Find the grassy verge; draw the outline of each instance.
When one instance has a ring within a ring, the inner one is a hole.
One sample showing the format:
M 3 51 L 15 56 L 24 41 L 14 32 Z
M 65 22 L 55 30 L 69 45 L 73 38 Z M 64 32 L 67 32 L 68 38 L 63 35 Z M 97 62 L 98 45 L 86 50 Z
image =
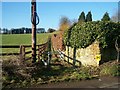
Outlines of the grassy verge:
M 112 76 L 119 76 L 120 74 L 118 70 L 118 67 L 116 62 L 109 62 L 104 64 L 99 67 L 86 67 L 74 68 L 68 65 L 64 62 L 57 59 L 56 58 L 51 61 L 51 65 L 49 67 L 45 67 L 42 63 L 43 62 L 40 62 L 34 65 L 30 64 L 24 64 L 21 62 L 17 58 L 13 60 L 8 60 L 3 62 L 3 87 L 12 88 L 17 87 L 15 88 L 22 87 L 27 87 L 41 84 L 52 83 L 60 82 L 69 81 L 69 82 L 75 80 L 89 80 L 94 78 L 98 78 L 100 76 L 105 76 L 103 75 Z
M 70 67 L 64 64 L 63 66 L 61 63 L 62 62 L 57 59 L 55 59 L 51 61 L 51 65 L 48 67 L 47 68 L 43 66 L 42 62 L 38 63 L 40 64 L 35 64 L 34 66 L 29 64 L 26 64 L 26 65 L 19 61 L 19 59 L 15 58 L 17 59 L 12 60 L 8 60 L 3 62 L 3 87 L 10 88 L 15 87 L 19 88 L 17 87 L 28 87 L 35 84 L 35 85 L 40 84 L 50 83 L 55 82 L 70 81 L 69 80 L 77 79 L 78 76 L 79 78 L 79 79 L 84 77 L 84 79 L 89 76 L 87 75 L 89 74 L 81 72 L 77 73 L 78 71 L 79 70 L 72 68 L 74 67 Z
M 107 75 L 112 76 L 120 76 L 120 68 L 119 70 L 120 66 L 119 63 L 118 63 L 115 61 L 108 61 L 110 62 L 103 63 L 100 67 L 100 76 L 109 76 Z

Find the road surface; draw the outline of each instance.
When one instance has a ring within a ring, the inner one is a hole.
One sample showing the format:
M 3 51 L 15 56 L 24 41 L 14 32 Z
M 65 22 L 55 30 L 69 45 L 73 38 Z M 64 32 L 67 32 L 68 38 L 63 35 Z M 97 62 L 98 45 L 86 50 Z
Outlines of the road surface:
M 67 82 L 63 82 L 53 83 L 49 84 L 37 85 L 31 88 L 120 88 L 120 84 L 119 79 L 118 77 L 100 77 L 102 78 L 91 80 L 87 80 L 79 81 Z

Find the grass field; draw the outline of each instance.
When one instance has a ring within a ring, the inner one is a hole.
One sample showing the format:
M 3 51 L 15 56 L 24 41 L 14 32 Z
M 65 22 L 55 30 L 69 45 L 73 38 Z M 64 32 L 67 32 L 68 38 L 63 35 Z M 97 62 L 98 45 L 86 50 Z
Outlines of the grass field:
M 31 34 L 2 34 L 4 35 L 0 35 L 1 38 L 2 36 L 2 44 L 0 45 L 31 45 L 31 36 L 32 38 Z M 48 37 L 52 35 L 52 33 L 43 33 L 41 34 L 37 34 L 37 44 L 41 44 L 47 42 L 48 38 Z M 19 52 L 19 49 L 2 49 L 3 54 L 5 52 Z
M 31 36 L 32 38 L 31 34 L 3 34 L 2 37 L 2 45 L 31 45 Z M 48 33 L 45 33 L 41 34 L 37 34 L 37 44 L 45 43 L 47 40 L 47 38 L 52 34 Z

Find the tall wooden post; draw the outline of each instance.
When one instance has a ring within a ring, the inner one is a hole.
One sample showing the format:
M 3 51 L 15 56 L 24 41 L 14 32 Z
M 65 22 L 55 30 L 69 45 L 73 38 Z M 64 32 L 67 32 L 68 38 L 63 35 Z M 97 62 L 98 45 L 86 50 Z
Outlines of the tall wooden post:
M 33 63 L 36 62 L 36 0 L 32 0 L 31 5 L 33 6 L 31 6 L 32 20 L 32 58 L 33 62 L 32 60 Z

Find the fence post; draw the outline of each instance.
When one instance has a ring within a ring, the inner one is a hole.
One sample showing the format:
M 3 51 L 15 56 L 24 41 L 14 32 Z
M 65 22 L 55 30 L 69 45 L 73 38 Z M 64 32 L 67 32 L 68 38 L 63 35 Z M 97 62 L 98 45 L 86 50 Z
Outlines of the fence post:
M 49 65 L 52 57 L 51 48 L 51 37 L 49 37 L 48 40 L 47 44 L 46 42 L 46 47 L 48 51 L 48 65 Z
M 40 46 L 38 44 L 38 60 L 40 60 Z
M 81 62 L 79 62 L 79 67 L 81 67 Z
M 23 60 L 25 60 L 25 47 L 23 45 Z
M 20 60 L 23 60 L 22 55 L 22 45 L 20 45 Z
M 44 52 L 46 48 L 46 43 L 44 46 Z
M 48 61 L 47 62 L 49 66 L 50 63 L 50 52 L 48 50 Z
M 20 45 L 20 58 L 24 63 L 25 57 L 25 47 L 22 45 Z
M 67 46 L 68 50 L 67 49 L 68 54 L 67 52 L 68 56 L 68 64 L 69 62 L 69 46 Z
M 76 60 L 76 47 L 74 47 L 73 54 L 73 65 L 75 68 Z

